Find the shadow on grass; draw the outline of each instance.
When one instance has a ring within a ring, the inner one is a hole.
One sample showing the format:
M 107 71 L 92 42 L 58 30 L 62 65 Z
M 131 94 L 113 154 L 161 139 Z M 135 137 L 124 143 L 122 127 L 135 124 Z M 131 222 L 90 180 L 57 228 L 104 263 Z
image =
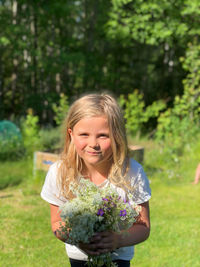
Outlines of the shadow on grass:
M 0 180 L 0 190 L 4 189 L 11 186 L 15 186 L 20 184 L 22 182 L 23 178 L 19 176 L 6 175 L 6 176 L 1 177 Z
M 11 194 L 6 194 L 8 195 L 3 195 L 1 196 L 0 194 L 0 199 L 13 197 L 15 195 Z

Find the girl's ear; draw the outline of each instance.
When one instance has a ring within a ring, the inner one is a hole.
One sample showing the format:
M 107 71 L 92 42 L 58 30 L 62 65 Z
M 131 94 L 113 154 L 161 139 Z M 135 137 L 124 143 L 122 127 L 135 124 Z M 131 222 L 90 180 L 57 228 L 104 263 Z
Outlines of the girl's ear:
M 72 129 L 68 128 L 70 129 L 67 130 L 71 138 L 72 141 L 73 139 L 73 134 Z

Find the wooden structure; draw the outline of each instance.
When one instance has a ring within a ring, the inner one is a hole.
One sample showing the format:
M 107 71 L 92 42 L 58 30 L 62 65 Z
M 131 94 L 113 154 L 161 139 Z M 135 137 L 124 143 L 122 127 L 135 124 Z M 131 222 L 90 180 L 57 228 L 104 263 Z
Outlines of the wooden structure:
M 41 170 L 48 171 L 50 165 L 57 161 L 59 159 L 59 155 L 57 154 L 45 152 L 37 151 L 34 154 L 34 161 L 33 172 L 35 176 L 36 169 L 37 170 Z
M 141 164 L 143 163 L 144 159 L 144 147 L 136 145 L 130 145 L 129 147 L 130 157 L 131 157 Z
M 57 154 L 45 152 L 37 151 L 34 154 L 34 167 L 33 171 L 35 175 L 36 170 L 41 170 L 48 171 L 50 165 L 57 161 L 59 159 L 59 155 Z M 140 146 L 129 146 L 130 152 L 130 156 L 140 163 L 142 164 L 144 159 L 144 148 Z

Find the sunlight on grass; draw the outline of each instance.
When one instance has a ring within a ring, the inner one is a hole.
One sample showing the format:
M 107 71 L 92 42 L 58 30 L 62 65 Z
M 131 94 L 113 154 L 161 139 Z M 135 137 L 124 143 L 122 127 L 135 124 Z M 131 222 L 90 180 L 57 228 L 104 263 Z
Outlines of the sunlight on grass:
M 200 254 L 199 256 L 200 246 L 198 240 L 200 240 L 200 229 L 198 225 L 200 224 L 199 212 L 200 208 L 200 202 L 199 185 L 196 187 L 190 184 L 172 187 L 160 184 L 159 185 L 152 182 L 151 186 L 152 188 L 152 200 L 150 201 L 151 211 L 151 234 L 149 240 L 137 246 L 136 247 L 136 252 L 135 257 L 132 261 L 132 266 L 139 266 L 143 267 L 148 266 L 159 267 L 170 266 L 199 266 Z
M 190 267 L 198 267 L 200 260 L 200 227 L 200 218 L 199 214 L 200 208 L 200 184 L 195 186 L 191 184 L 193 178 L 194 164 L 186 164 L 189 157 L 195 161 L 196 156 L 188 155 L 177 163 L 169 163 L 165 164 L 164 156 L 159 157 L 159 148 L 153 146 L 151 142 L 142 143 L 145 147 L 145 155 L 144 168 L 151 182 L 152 194 L 152 199 L 150 200 L 151 218 L 151 234 L 148 240 L 140 244 L 135 247 L 135 257 L 131 262 L 133 267 Z M 55 238 L 51 231 L 50 222 L 49 205 L 40 198 L 40 191 L 46 174 L 42 172 L 38 172 L 34 178 L 32 175 L 32 162 L 20 161 L 22 162 L 11 163 L 7 162 L 0 166 L 0 170 L 6 176 L 10 174 L 13 180 L 17 177 L 21 177 L 20 184 L 0 190 L 0 206 L 1 210 L 0 217 L 0 229 L 1 233 L 0 238 L 0 261 L 3 267 L 17 266 L 24 267 L 46 267 L 69 266 L 68 259 L 65 252 L 64 244 Z M 175 176 L 178 171 L 179 177 Z M 170 168 L 172 175 L 170 173 L 168 168 Z

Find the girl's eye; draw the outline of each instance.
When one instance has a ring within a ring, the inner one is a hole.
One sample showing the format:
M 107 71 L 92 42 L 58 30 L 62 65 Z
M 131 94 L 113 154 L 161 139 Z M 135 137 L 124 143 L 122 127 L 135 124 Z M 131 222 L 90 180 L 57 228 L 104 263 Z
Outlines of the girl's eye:
M 100 138 L 108 138 L 110 136 L 107 134 L 100 134 Z
M 80 136 L 88 136 L 88 134 L 86 133 L 81 133 Z

